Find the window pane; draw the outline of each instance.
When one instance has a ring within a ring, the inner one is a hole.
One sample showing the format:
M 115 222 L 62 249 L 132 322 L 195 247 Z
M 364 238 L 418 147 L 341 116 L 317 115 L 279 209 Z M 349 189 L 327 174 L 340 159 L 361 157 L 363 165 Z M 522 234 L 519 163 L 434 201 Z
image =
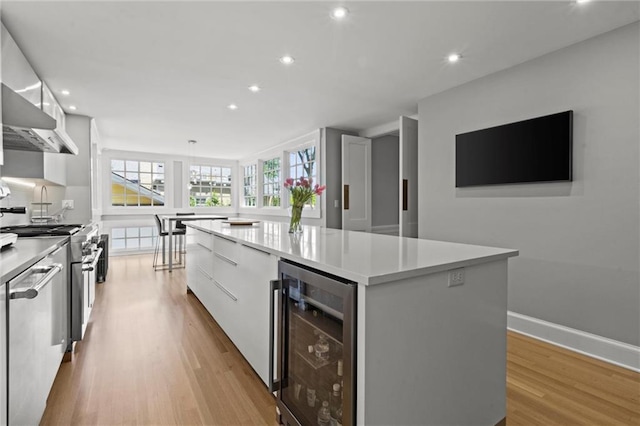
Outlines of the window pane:
M 124 171 L 124 161 L 122 160 L 111 160 L 111 170 L 114 171 Z
M 133 171 L 137 172 L 139 169 L 139 163 L 136 161 L 126 161 L 125 168 L 126 171 L 134 172 Z
M 152 166 L 150 162 L 140 162 L 140 172 L 143 173 L 151 173 Z

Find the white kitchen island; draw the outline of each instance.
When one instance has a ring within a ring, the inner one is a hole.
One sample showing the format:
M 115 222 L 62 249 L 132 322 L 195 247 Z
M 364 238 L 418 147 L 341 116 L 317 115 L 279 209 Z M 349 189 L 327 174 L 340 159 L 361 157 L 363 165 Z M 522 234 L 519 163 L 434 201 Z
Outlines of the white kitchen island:
M 229 336 L 266 384 L 269 372 L 269 281 L 278 278 L 277 260 L 286 259 L 357 283 L 357 313 L 356 420 L 358 424 L 400 425 L 413 424 L 494 425 L 504 420 L 506 409 L 507 260 L 519 253 L 514 250 L 304 226 L 302 234 L 292 235 L 287 232 L 289 224 L 265 221 L 252 226 L 234 226 L 216 221 L 195 221 L 187 224 L 189 237 L 187 252 L 188 287 L 200 300 Z M 449 286 L 451 278 L 459 278 L 462 271 L 464 284 Z

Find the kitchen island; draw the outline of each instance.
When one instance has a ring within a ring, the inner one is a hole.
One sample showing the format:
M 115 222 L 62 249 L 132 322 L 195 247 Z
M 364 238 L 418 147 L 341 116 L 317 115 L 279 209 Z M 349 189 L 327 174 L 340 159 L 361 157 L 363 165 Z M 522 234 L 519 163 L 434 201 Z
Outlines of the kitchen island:
M 269 281 L 278 278 L 278 260 L 286 260 L 357 284 L 356 337 L 356 424 L 472 424 L 495 425 L 504 419 L 506 407 L 506 364 L 507 260 L 519 253 L 514 250 L 304 226 L 302 234 L 290 235 L 286 223 L 264 221 L 252 226 L 236 226 L 212 221 L 188 222 L 187 284 L 224 330 L 265 383 L 269 383 L 269 325 L 271 321 L 269 309 Z

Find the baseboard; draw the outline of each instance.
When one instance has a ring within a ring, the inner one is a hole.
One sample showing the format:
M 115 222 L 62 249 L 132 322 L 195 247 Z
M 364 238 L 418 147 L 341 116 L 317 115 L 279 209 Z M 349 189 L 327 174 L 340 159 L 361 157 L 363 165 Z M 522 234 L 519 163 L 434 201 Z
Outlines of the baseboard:
M 393 235 L 398 236 L 399 234 L 399 226 L 400 225 L 397 224 L 393 225 L 386 225 L 372 226 L 371 231 L 372 233 L 388 235 Z
M 507 319 L 507 325 L 509 330 L 540 340 L 613 364 L 635 371 L 640 373 L 640 347 L 621 342 L 568 327 L 509 311 Z

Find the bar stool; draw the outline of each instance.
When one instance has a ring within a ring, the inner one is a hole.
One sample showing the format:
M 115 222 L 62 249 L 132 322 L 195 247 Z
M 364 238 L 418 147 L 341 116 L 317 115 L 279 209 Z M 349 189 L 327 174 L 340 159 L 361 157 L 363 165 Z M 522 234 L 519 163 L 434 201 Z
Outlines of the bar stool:
M 168 231 L 164 230 L 163 222 L 157 214 L 154 216 L 158 230 L 158 234 L 156 240 L 156 247 L 155 245 L 153 264 L 154 270 L 160 270 L 167 266 L 166 262 L 165 253 L 165 237 L 169 236 Z M 186 233 L 186 229 L 174 229 L 172 233 L 173 236 L 182 238 Z M 158 264 L 158 258 L 160 242 L 160 239 L 162 239 L 162 264 Z M 174 246 L 177 252 L 178 250 L 178 245 L 174 242 Z M 173 254 L 169 253 L 170 257 Z M 181 255 L 180 258 L 181 261 Z
M 186 226 L 183 222 L 178 220 L 175 225 L 175 230 L 179 229 L 184 230 L 186 234 Z M 186 252 L 186 243 L 182 240 L 187 238 L 186 237 L 181 235 L 180 240 L 181 244 L 180 253 L 182 253 Z M 191 216 L 195 215 L 195 212 L 181 212 L 183 213 L 178 212 L 175 216 Z

